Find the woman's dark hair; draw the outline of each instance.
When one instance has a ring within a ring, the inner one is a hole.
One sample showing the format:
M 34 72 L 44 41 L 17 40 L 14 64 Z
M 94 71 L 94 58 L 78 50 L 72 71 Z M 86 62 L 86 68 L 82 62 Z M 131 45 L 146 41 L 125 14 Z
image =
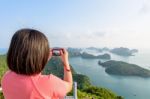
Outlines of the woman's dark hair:
M 7 62 L 9 69 L 17 73 L 17 74 L 32 75 L 40 73 L 42 71 L 48 60 L 49 52 L 49 47 L 48 40 L 44 34 L 39 31 L 32 29 L 20 29 L 22 30 L 18 30 L 13 36 L 11 40 L 11 41 L 7 56 Z

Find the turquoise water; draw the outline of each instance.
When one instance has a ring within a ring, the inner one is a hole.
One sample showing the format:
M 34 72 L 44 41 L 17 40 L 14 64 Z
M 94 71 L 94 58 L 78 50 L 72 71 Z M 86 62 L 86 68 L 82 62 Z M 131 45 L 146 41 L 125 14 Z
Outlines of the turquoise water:
M 124 99 L 150 99 L 150 78 L 131 77 L 115 76 L 109 75 L 106 73 L 104 68 L 98 65 L 98 59 L 83 59 L 79 57 L 75 57 L 77 58 L 70 58 L 70 62 L 76 71 L 79 73 L 87 75 L 91 80 L 92 84 L 98 86 L 104 87 L 112 90 L 117 93 L 117 94 L 122 96 L 126 98 Z M 140 50 L 135 56 L 127 57 L 122 57 L 112 54 L 111 53 L 112 59 L 117 60 L 121 60 L 126 62 L 133 63 L 139 65 L 144 68 L 150 69 L 150 51 L 146 51 Z M 105 61 L 104 59 L 103 61 Z

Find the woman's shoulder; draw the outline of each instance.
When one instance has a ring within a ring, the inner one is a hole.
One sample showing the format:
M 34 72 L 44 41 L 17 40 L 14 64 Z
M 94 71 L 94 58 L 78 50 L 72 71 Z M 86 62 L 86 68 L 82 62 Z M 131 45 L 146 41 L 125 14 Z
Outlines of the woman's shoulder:
M 13 73 L 9 70 L 5 72 L 2 78 L 2 79 L 12 74 Z
M 12 73 L 12 71 L 8 70 L 7 70 L 4 75 L 6 75 Z
M 10 77 L 11 79 L 12 72 L 9 70 L 5 72 L 1 80 L 1 82 L 2 86 L 5 82 L 9 81 Z
M 57 78 L 58 77 L 52 74 L 48 74 L 50 75 L 40 75 L 40 79 L 45 80 L 52 80 Z
M 52 84 L 56 84 L 57 83 L 62 82 L 64 81 L 60 78 L 52 74 L 48 74 L 50 75 L 41 75 L 40 78 L 40 82 Z

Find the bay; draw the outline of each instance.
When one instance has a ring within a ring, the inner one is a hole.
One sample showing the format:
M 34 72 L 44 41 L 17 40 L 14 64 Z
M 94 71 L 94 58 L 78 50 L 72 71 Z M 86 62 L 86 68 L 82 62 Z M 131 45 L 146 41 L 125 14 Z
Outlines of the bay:
M 109 89 L 113 91 L 119 95 L 123 96 L 126 99 L 150 99 L 150 78 L 146 78 L 136 77 L 132 76 L 132 77 L 119 76 L 115 76 L 109 75 L 105 72 L 105 68 L 102 68 L 104 67 L 98 65 L 98 63 L 99 59 L 84 59 L 80 57 L 76 57 L 74 58 L 70 58 L 70 60 L 69 60 L 71 64 L 78 73 L 87 75 L 90 79 L 92 84 L 98 86 L 103 87 Z M 148 50 L 139 50 L 139 51 L 135 56 L 125 57 L 120 56 L 113 54 L 110 53 L 112 57 L 112 60 L 117 60 L 124 61 L 130 63 L 136 64 L 144 68 L 150 69 L 150 51 Z M 107 61 L 105 60 L 100 60 L 103 61 Z

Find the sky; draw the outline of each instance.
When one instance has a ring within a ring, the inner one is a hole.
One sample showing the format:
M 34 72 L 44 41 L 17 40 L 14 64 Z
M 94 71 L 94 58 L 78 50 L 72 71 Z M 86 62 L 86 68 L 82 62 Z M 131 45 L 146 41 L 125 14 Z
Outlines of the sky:
M 15 32 L 19 29 L 24 28 L 31 28 L 36 29 L 44 33 L 47 37 L 49 41 L 51 47 L 57 46 L 58 47 L 91 47 L 89 46 L 98 47 L 111 47 L 109 48 L 118 47 L 139 48 L 143 48 L 150 49 L 150 0 L 0 0 L 0 48 L 8 48 L 10 43 L 11 38 Z

